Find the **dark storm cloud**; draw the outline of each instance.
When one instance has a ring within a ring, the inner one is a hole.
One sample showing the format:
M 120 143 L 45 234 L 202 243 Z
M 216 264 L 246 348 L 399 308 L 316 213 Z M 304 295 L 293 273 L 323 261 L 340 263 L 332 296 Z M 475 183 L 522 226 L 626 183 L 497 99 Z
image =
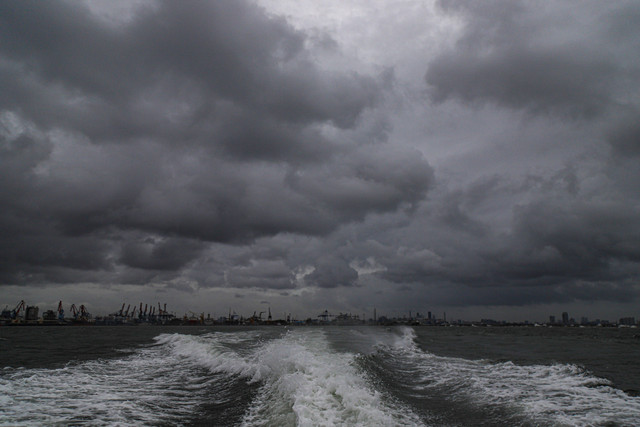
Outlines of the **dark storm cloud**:
M 291 269 L 281 260 L 267 261 L 263 260 L 260 262 L 253 262 L 249 265 L 232 267 L 227 273 L 226 281 L 229 286 L 240 288 L 284 289 L 294 288 L 295 284 L 292 276 Z
M 130 267 L 151 270 L 174 270 L 182 268 L 185 264 L 194 259 L 199 255 L 203 248 L 202 244 L 191 240 L 170 238 L 166 239 L 156 239 L 147 237 L 138 241 L 128 240 L 122 244 L 120 262 L 125 265 Z
M 132 7 L 128 19 L 106 20 L 95 11 L 111 3 L 0 2 L 0 281 L 4 284 L 86 283 L 151 285 L 131 289 L 232 299 L 239 288 L 246 307 L 266 299 L 275 304 L 293 296 L 310 311 L 340 303 L 345 311 L 374 304 L 507 305 L 632 300 L 638 296 L 637 279 L 640 262 L 638 214 L 638 128 L 640 60 L 640 9 L 636 3 L 495 1 L 478 3 L 441 1 L 426 25 L 413 17 L 405 28 L 403 3 L 382 29 L 357 26 L 345 15 L 333 34 L 331 21 L 315 28 L 287 13 L 288 21 L 245 1 L 186 3 L 151 1 Z M 403 47 L 390 52 L 379 45 Z M 410 27 L 415 41 L 405 42 Z
M 607 131 L 607 139 L 617 154 L 627 157 L 627 156 L 636 157 L 640 155 L 640 111 L 636 111 L 635 114 L 624 114 L 621 118 L 616 120 L 613 125 L 611 125 Z
M 456 286 L 434 289 L 433 296 L 440 303 L 460 307 L 472 305 L 481 306 L 523 306 L 533 304 L 568 304 L 577 300 L 586 301 L 609 301 L 622 302 L 634 298 L 635 291 L 629 287 L 621 287 L 613 283 L 600 283 L 596 284 L 576 282 L 559 287 L 549 286 L 518 286 L 514 287 L 502 286 L 475 288 Z
M 640 263 L 640 248 L 637 244 L 639 236 L 637 225 L 637 215 L 623 203 L 610 203 L 601 204 L 580 202 L 561 205 L 546 201 L 519 208 L 515 215 L 514 235 L 520 247 L 525 248 L 528 253 L 520 255 L 521 260 L 529 260 L 510 273 L 525 278 L 560 275 L 581 279 L 619 279 L 618 274 L 627 275 L 628 271 L 618 271 L 610 264 L 614 260 L 633 263 Z
M 627 88 L 632 88 L 637 77 L 637 67 L 633 58 L 624 58 L 616 41 L 631 33 L 637 34 L 637 30 L 629 26 L 617 30 L 619 34 L 611 35 L 610 30 L 620 18 L 615 12 L 622 8 L 633 8 L 620 4 L 611 4 L 612 13 L 600 3 L 584 2 L 540 4 L 499 0 L 479 3 L 444 1 L 440 3 L 445 10 L 462 15 L 466 22 L 462 36 L 452 50 L 447 50 L 432 60 L 426 75 L 426 81 L 431 86 L 433 99 L 437 101 L 453 98 L 472 103 L 492 102 L 507 107 L 527 110 L 536 113 L 558 113 L 574 116 L 592 117 L 619 103 Z M 634 47 L 635 41 L 627 39 L 624 47 Z M 635 72 L 629 75 L 630 67 L 636 68 Z
M 355 260 L 350 265 L 359 271 L 358 284 L 369 283 L 368 276 L 385 281 L 395 291 L 408 286 L 423 295 L 428 304 L 467 305 L 521 305 L 581 301 L 619 301 L 636 297 L 637 290 L 634 284 L 640 262 L 637 209 L 626 199 L 617 198 L 615 189 L 600 189 L 601 196 L 594 198 L 592 193 L 576 185 L 576 180 L 586 187 L 593 185 L 594 179 L 585 180 L 582 171 L 569 167 L 550 176 L 525 175 L 518 179 L 493 176 L 478 180 L 458 190 L 439 188 L 430 194 L 430 202 L 420 208 L 411 221 L 401 213 L 390 214 L 368 220 L 335 233 L 332 246 L 327 242 L 323 247 L 314 249 L 318 253 L 334 253 L 342 259 Z
M 408 159 L 406 169 L 386 178 L 352 168 L 352 164 L 373 169 L 385 167 L 364 150 L 349 151 L 350 158 L 296 170 L 263 164 L 231 164 L 194 153 L 181 160 L 171 157 L 158 158 L 151 152 L 148 158 L 154 159 L 154 170 L 146 171 L 124 161 L 114 163 L 118 167 L 98 167 L 93 172 L 111 176 L 116 173 L 118 178 L 106 184 L 100 192 L 93 192 L 101 183 L 92 175 L 81 181 L 64 176 L 58 181 L 52 179 L 50 192 L 38 204 L 56 213 L 64 232 L 71 234 L 81 234 L 112 226 L 144 230 L 155 233 L 167 232 L 188 237 L 222 242 L 245 241 L 264 235 L 291 232 L 319 235 L 327 233 L 345 221 L 361 220 L 368 212 L 393 210 L 420 201 L 431 182 L 431 170 L 420 158 Z M 74 200 L 67 200 L 69 187 L 77 195 L 84 196 Z M 127 150 L 140 157 L 147 151 Z M 379 155 L 388 153 L 384 148 Z M 297 176 L 294 183 L 291 176 Z
M 154 135 L 189 136 L 188 129 L 193 126 L 213 127 L 197 122 L 203 118 L 215 123 L 221 114 L 221 124 L 228 128 L 228 109 L 241 113 L 234 122 L 239 127 L 254 116 L 259 120 L 271 119 L 288 123 L 330 122 L 340 127 L 350 127 L 364 109 L 375 104 L 378 90 L 376 79 L 356 74 L 322 73 L 306 58 L 303 48 L 304 35 L 295 31 L 282 20 L 268 19 L 261 10 L 245 2 L 206 2 L 186 6 L 170 2 L 161 2 L 142 9 L 131 23 L 123 28 L 110 28 L 77 3 L 43 4 L 32 2 L 4 4 L 2 13 L 3 25 L 1 30 L 4 81 L 13 96 L 4 98 L 3 107 L 23 110 L 44 127 L 67 125 L 82 132 L 92 139 L 119 139 Z
M 310 285 L 325 288 L 332 288 L 342 286 L 353 286 L 358 278 L 358 273 L 345 260 L 335 256 L 326 256 L 315 262 L 315 270 L 310 274 L 305 277 L 305 282 Z
M 474 147 L 447 165 L 454 182 L 440 181 L 413 222 L 394 224 L 393 233 L 375 232 L 358 253 L 368 253 L 378 267 L 373 275 L 398 285 L 419 284 L 442 303 L 466 305 L 482 304 L 511 305 L 592 300 L 620 301 L 637 295 L 633 283 L 640 260 L 638 256 L 637 189 L 630 184 L 638 178 L 638 168 L 632 164 L 638 153 L 638 99 L 637 82 L 640 71 L 638 35 L 640 8 L 634 3 L 568 2 L 537 4 L 529 2 L 497 1 L 479 3 L 440 1 L 441 10 L 461 20 L 460 37 L 430 59 L 425 78 L 434 108 L 479 112 L 483 121 L 466 125 L 468 142 L 457 142 L 458 147 Z M 519 127 L 510 135 L 511 121 Z M 465 124 L 457 122 L 455 128 L 464 128 Z
M 0 65 L 1 173 L 0 194 L 3 203 L 1 248 L 5 283 L 28 283 L 24 271 L 44 282 L 70 282 L 95 281 L 138 283 L 169 280 L 195 265 L 209 242 L 248 243 L 257 238 L 282 233 L 325 235 L 345 223 L 363 220 L 369 213 L 411 209 L 424 197 L 433 180 L 431 168 L 419 153 L 385 145 L 386 126 L 360 130 L 363 115 L 380 107 L 390 74 L 366 75 L 354 69 L 321 69 L 307 49 L 318 44 L 280 18 L 269 17 L 263 10 L 245 1 L 192 3 L 150 2 L 135 10 L 130 20 L 113 24 L 99 18 L 80 2 L 38 3 L 26 2 L 0 4 Z M 281 264 L 262 270 L 260 266 L 238 269 L 223 265 L 236 287 L 290 288 L 290 278 Z M 192 273 L 202 285 L 221 285 L 221 271 L 205 274 L 198 270 Z M 322 45 L 322 49 L 338 49 L 336 42 Z
M 0 276 L 3 282 L 23 284 L 31 283 L 64 282 L 78 282 L 80 277 L 87 277 L 96 272 L 107 270 L 111 267 L 108 258 L 111 247 L 110 243 L 86 237 L 70 238 L 49 233 L 45 230 L 23 229 L 18 231 L 19 236 L 5 235 L 0 248 L 2 272 Z M 76 272 L 77 276 L 73 279 L 72 272 Z

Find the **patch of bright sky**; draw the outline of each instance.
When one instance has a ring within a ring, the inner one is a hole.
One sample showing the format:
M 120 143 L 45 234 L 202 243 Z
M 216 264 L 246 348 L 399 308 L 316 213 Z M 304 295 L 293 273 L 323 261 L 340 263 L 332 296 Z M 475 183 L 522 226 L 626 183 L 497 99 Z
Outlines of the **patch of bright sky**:
M 410 0 L 387 1 L 383 0 L 356 0 L 347 2 L 338 0 L 319 1 L 311 0 L 256 0 L 262 6 L 271 14 L 284 17 L 294 28 L 307 31 L 316 30 L 327 34 L 338 43 L 339 49 L 348 57 L 360 63 L 365 67 L 380 68 L 393 67 L 397 76 L 402 80 L 422 81 L 428 60 L 441 49 L 455 42 L 463 24 L 459 18 L 447 15 L 437 8 L 434 1 L 418 2 Z

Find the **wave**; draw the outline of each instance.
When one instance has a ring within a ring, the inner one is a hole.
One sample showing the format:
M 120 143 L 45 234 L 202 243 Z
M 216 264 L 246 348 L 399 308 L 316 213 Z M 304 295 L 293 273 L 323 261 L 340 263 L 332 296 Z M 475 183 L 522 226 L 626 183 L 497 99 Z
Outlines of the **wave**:
M 0 401 L 0 425 L 126 425 L 137 424 L 156 425 L 175 422 L 190 415 L 190 408 L 203 402 L 201 390 L 206 389 L 213 379 L 192 368 L 180 366 L 156 349 L 148 349 L 131 356 L 120 359 L 100 360 L 68 365 L 58 369 L 5 369 L 0 378 L 0 387 L 3 391 Z
M 163 334 L 156 337 L 154 345 L 134 350 L 134 354 L 115 358 L 71 364 L 59 369 L 5 369 L 0 375 L 0 387 L 4 392 L 0 399 L 0 425 L 176 425 L 194 423 L 255 426 L 266 425 L 422 425 L 422 421 L 407 408 L 394 404 L 392 399 L 375 390 L 355 362 L 357 355 L 349 352 L 336 352 L 330 346 L 323 331 L 304 329 L 271 336 L 261 331 L 251 331 L 197 335 Z M 240 414 L 232 420 L 217 413 L 226 402 L 227 407 L 240 406 Z M 245 399 L 244 407 L 233 400 L 239 396 Z M 210 407 L 208 414 L 201 409 Z
M 221 347 L 220 339 L 213 340 L 210 336 L 195 336 L 177 335 L 160 337 L 157 341 L 170 346 L 175 353 L 215 372 L 242 376 L 250 383 L 260 384 L 258 392 L 240 424 L 248 426 L 275 425 L 283 426 L 290 425 L 310 426 L 323 425 L 422 425 L 420 419 L 408 409 L 392 405 L 385 397 L 371 386 L 355 364 L 356 354 L 346 352 L 342 353 L 331 350 L 324 331 L 320 329 L 288 331 L 278 339 L 251 345 L 251 351 L 245 351 L 243 355 Z
M 256 369 L 254 379 L 264 380 L 261 399 L 257 400 L 245 420 L 245 425 L 292 425 L 294 420 L 289 414 L 294 412 L 296 425 L 421 425 L 419 418 L 412 413 L 410 409 L 391 404 L 381 393 L 375 390 L 355 364 L 356 355 L 348 352 L 339 353 L 331 349 L 323 330 L 290 333 L 279 342 L 271 342 L 253 355 L 252 361 Z
M 0 425 L 160 425 L 203 424 L 257 426 L 374 425 L 378 426 L 467 425 L 635 425 L 640 417 L 640 398 L 628 395 L 608 382 L 573 364 L 526 365 L 438 356 L 420 347 L 422 342 L 411 328 L 388 329 L 302 328 L 287 330 L 274 329 L 230 330 L 199 335 L 163 334 L 156 337 L 153 345 L 137 348 L 108 359 L 70 363 L 59 369 L 24 369 L 6 368 L 0 372 Z
M 514 424 L 591 426 L 589 425 L 636 425 L 640 417 L 640 399 L 613 387 L 608 380 L 596 377 L 583 368 L 572 364 L 528 365 L 517 365 L 511 362 L 496 363 L 484 360 L 470 360 L 458 358 L 437 356 L 419 348 L 414 329 L 402 328 L 392 343 L 379 345 L 378 350 L 386 361 L 392 361 L 392 371 L 403 378 L 404 384 L 415 396 L 440 396 L 459 406 L 474 407 L 490 417 L 492 413 L 498 412 L 500 417 L 509 417 Z

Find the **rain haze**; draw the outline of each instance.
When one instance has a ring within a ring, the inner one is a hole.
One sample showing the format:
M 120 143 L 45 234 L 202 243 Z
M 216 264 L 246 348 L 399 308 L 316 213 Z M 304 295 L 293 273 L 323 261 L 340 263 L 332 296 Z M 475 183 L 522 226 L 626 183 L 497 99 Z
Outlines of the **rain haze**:
M 640 2 L 585 1 L 243 1 L 180 2 L 144 1 L 130 2 L 98 1 L 78 2 L 0 1 L 0 304 L 12 306 L 22 299 L 45 310 L 69 303 L 84 304 L 94 315 L 117 311 L 122 303 L 167 303 L 168 310 L 226 315 L 231 310 L 244 315 L 270 307 L 275 316 L 315 317 L 322 311 L 399 316 L 418 311 L 464 319 L 544 320 L 567 310 L 571 316 L 612 319 L 640 314 Z

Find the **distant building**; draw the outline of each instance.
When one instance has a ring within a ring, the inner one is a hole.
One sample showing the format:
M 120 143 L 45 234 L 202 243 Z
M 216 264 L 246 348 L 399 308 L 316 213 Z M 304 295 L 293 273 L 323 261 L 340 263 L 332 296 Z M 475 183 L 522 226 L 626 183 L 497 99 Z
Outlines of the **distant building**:
M 624 318 L 620 318 L 619 323 L 620 325 L 624 325 L 631 326 L 636 324 L 635 319 L 634 317 L 626 317 Z
M 563 312 L 562 315 L 562 322 L 564 325 L 568 325 L 569 323 L 569 317 L 567 312 Z
M 38 319 L 39 308 L 36 306 L 28 306 L 26 307 L 25 316 L 25 321 L 37 321 Z
M 556 319 L 555 316 L 551 315 L 549 317 L 549 322 L 550 324 L 554 324 L 556 323 Z

